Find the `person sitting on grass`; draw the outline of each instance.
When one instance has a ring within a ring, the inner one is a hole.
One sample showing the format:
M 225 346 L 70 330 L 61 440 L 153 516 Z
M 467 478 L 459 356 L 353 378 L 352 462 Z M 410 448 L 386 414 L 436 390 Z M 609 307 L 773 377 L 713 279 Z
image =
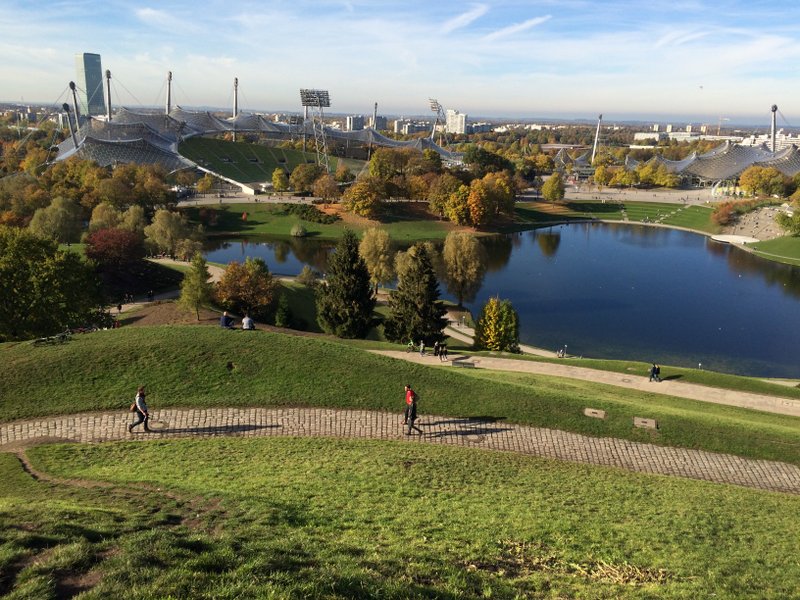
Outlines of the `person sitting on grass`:
M 242 330 L 255 330 L 255 328 L 254 321 L 250 318 L 248 314 L 245 314 L 245 315 L 242 321 Z
M 224 311 L 220 319 L 220 327 L 228 329 L 233 329 L 233 319 L 229 316 L 227 311 Z

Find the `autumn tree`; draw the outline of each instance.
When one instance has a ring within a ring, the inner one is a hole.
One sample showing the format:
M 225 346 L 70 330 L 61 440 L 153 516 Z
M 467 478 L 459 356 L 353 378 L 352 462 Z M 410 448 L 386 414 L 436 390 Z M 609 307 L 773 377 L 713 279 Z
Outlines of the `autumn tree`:
M 444 207 L 445 215 L 450 221 L 459 225 L 466 225 L 470 223 L 469 196 L 471 188 L 465 185 L 461 185 L 457 190 L 449 195 Z
M 213 176 L 207 172 L 197 183 L 196 186 L 197 192 L 204 195 L 208 193 L 213 189 L 215 181 Z
M 81 209 L 77 203 L 67 198 L 56 198 L 48 208 L 38 209 L 34 214 L 29 226 L 30 231 L 40 237 L 54 240 L 58 242 L 65 243 L 77 241 L 80 234 L 81 224 Z
M 148 225 L 145 213 L 144 208 L 138 205 L 131 205 L 121 216 L 119 227 L 121 228 L 138 234 L 144 237 L 144 228 Z
M 542 195 L 544 199 L 552 202 L 561 201 L 565 195 L 565 184 L 562 175 L 556 171 L 542 184 Z
M 100 230 L 115 228 L 119 226 L 122 219 L 121 213 L 113 205 L 108 202 L 103 201 L 93 208 L 88 228 L 89 233 Z
M 209 280 L 210 276 L 207 266 L 206 260 L 200 252 L 197 252 L 192 259 L 191 267 L 185 275 L 181 285 L 181 290 L 177 305 L 184 310 L 189 311 L 194 311 L 198 321 L 200 320 L 199 309 L 203 306 L 209 303 L 213 295 L 213 286 Z
M 445 240 L 443 254 L 446 288 L 457 297 L 459 307 L 463 306 L 464 300 L 470 301 L 481 287 L 487 266 L 486 252 L 475 237 L 467 233 L 459 232 L 450 232 Z
M 324 167 L 311 163 L 303 163 L 296 166 L 292 171 L 289 180 L 292 189 L 299 193 L 311 191 L 314 183 L 325 171 Z
M 335 181 L 339 183 L 348 183 L 354 180 L 355 176 L 349 168 L 344 162 L 340 161 L 337 166 L 337 168 L 334 177 Z
M 343 196 L 343 205 L 346 210 L 360 216 L 368 218 L 374 216 L 380 205 L 380 195 L 376 182 L 369 178 L 365 178 L 356 182 L 346 190 Z
M 85 253 L 87 257 L 97 262 L 103 269 L 119 269 L 144 258 L 144 250 L 141 236 L 133 232 L 118 228 L 107 228 L 94 231 L 87 236 Z
M 754 165 L 743 171 L 739 177 L 739 184 L 742 189 L 754 195 L 773 196 L 771 195 L 782 196 L 785 192 L 787 178 L 779 171 L 773 167 L 763 167 Z
M 248 257 L 244 263 L 233 262 L 229 263 L 216 287 L 216 296 L 221 305 L 240 314 L 246 313 L 258 319 L 267 318 L 276 297 L 277 283 L 263 259 Z
M 423 340 L 427 345 L 444 339 L 443 330 L 447 322 L 445 317 L 446 309 L 440 299 L 439 284 L 424 244 L 417 244 L 407 252 L 408 262 L 398 280 L 397 290 L 390 293 L 390 315 L 384 323 L 385 335 L 391 341 L 400 342 Z
M 83 326 L 93 321 L 100 311 L 102 303 L 99 281 L 92 268 L 75 253 L 60 251 L 54 241 L 41 238 L 21 229 L 0 226 L 0 299 L 0 341 L 23 339 L 54 334 L 64 330 L 67 326 Z
M 185 216 L 179 213 L 161 209 L 155 213 L 152 223 L 143 229 L 148 242 L 160 251 L 168 254 L 174 257 L 179 242 L 184 239 L 191 238 L 196 235 L 196 231 L 192 231 Z
M 509 300 L 501 300 L 496 297 L 492 297 L 483 306 L 475 327 L 474 346 L 475 350 L 484 350 L 514 352 L 519 352 L 519 319 Z
M 330 200 L 339 198 L 341 195 L 341 191 L 335 179 L 328 173 L 324 173 L 315 180 L 312 191 L 313 195 L 323 199 L 326 203 Z
M 289 186 L 289 180 L 284 169 L 282 167 L 278 167 L 273 170 L 272 176 L 272 181 L 273 189 L 278 192 L 282 192 L 288 190 Z
M 364 260 L 370 274 L 370 278 L 375 287 L 376 294 L 379 285 L 387 283 L 393 278 L 393 260 L 391 252 L 391 245 L 389 233 L 385 230 L 380 228 L 370 228 L 365 231 L 359 246 L 359 253 Z
M 441 217 L 445 216 L 446 205 L 451 195 L 459 190 L 462 185 L 461 181 L 449 173 L 443 173 L 431 182 L 428 191 L 427 197 L 429 204 L 429 210 L 433 213 Z
M 371 286 L 369 272 L 363 258 L 359 255 L 357 236 L 350 230 L 345 230 L 334 252 L 329 260 L 326 281 L 317 288 L 316 304 L 319 325 L 326 332 L 344 338 L 361 338 L 365 336 L 371 323 L 375 302 L 375 297 Z

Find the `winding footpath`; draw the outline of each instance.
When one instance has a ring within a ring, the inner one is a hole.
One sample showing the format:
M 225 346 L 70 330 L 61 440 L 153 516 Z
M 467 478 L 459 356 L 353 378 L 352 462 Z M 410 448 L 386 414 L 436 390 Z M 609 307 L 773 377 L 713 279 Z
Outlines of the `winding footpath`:
M 0 451 L 19 452 L 30 444 L 62 442 L 94 443 L 127 440 L 148 440 L 226 436 L 251 437 L 298 436 L 370 439 L 451 445 L 515 453 L 597 466 L 614 467 L 636 472 L 682 477 L 800 495 L 800 467 L 788 464 L 695 450 L 666 447 L 611 438 L 597 438 L 555 430 L 516 425 L 497 420 L 424 415 L 417 423 L 423 432 L 406 435 L 398 414 L 370 411 L 297 408 L 224 408 L 202 409 L 155 409 L 152 413 L 152 433 L 128 432 L 130 414 L 122 412 L 88 413 L 0 424 Z

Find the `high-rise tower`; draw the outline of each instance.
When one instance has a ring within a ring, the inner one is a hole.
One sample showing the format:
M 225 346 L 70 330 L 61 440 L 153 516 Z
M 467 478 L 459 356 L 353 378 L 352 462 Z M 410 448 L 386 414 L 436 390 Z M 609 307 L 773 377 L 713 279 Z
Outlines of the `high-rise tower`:
M 82 116 L 102 116 L 106 113 L 103 89 L 103 79 L 100 54 L 90 53 L 75 54 L 77 78 L 77 83 L 79 90 L 79 103 Z

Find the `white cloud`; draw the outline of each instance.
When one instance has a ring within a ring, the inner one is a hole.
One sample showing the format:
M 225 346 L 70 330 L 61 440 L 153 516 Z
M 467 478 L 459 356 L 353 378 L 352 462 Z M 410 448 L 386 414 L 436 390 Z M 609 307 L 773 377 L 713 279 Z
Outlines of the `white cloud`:
M 548 15 L 529 19 L 521 23 L 516 24 L 497 30 L 483 37 L 483 41 L 495 41 L 532 28 L 541 24 L 551 19 L 551 15 Z
M 465 27 L 488 12 L 489 8 L 486 4 L 474 4 L 470 10 L 446 21 L 441 28 L 441 33 L 446 34 L 450 33 L 458 29 Z

